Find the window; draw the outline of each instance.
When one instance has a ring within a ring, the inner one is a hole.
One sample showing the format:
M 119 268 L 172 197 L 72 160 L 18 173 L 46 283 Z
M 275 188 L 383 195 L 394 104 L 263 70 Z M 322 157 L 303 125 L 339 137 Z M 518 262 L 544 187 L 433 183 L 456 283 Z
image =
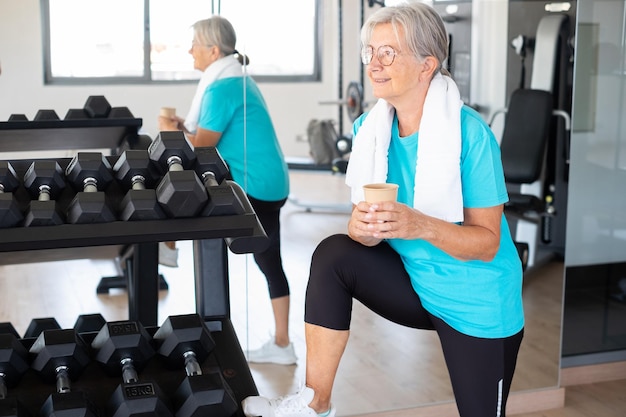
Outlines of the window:
M 250 61 L 247 71 L 259 81 L 308 81 L 319 80 L 319 35 L 320 0 L 212 0 L 183 0 L 176 2 L 169 0 L 41 0 L 44 29 L 44 63 L 46 84 L 125 83 L 174 82 L 199 79 L 200 73 L 193 68 L 193 60 L 189 53 L 192 37 L 191 25 L 196 21 L 218 13 L 230 20 L 237 33 L 237 49 L 249 57 Z M 285 15 L 290 19 L 278 18 Z

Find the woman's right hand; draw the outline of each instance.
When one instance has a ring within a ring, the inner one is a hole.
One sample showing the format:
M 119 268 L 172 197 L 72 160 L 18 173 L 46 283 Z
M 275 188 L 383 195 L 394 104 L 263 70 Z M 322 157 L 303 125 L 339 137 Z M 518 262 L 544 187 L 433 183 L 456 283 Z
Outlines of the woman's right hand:
M 350 219 L 348 223 L 348 235 L 354 240 L 366 246 L 374 246 L 381 242 L 382 239 L 373 237 L 371 232 L 368 228 L 368 224 L 372 222 L 368 217 L 368 213 L 375 211 L 378 206 L 362 201 L 357 205 L 353 205 L 353 208 Z

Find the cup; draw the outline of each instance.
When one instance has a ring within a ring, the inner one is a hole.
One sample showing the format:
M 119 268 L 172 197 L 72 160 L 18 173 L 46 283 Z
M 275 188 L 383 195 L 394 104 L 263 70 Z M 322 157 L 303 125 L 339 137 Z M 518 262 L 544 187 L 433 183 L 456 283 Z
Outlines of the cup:
M 171 119 L 175 118 L 176 114 L 176 109 L 172 107 L 162 107 L 160 110 L 160 116 L 170 119 Z
M 365 201 L 370 203 L 388 201 L 397 201 L 398 184 L 388 183 L 374 183 L 372 184 L 368 184 L 363 187 L 364 191 Z

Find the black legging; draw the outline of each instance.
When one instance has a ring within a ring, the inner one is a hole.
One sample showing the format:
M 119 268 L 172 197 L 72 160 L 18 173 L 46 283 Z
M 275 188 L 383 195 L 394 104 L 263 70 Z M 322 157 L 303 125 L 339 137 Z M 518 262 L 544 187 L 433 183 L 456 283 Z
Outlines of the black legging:
M 510 337 L 494 339 L 472 337 L 458 332 L 425 310 L 412 285 L 399 255 L 385 242 L 373 247 L 366 247 L 354 241 L 345 235 L 333 235 L 321 241 L 313 255 L 305 303 L 305 322 L 337 330 L 350 330 L 353 299 L 356 299 L 376 313 L 398 324 L 419 329 L 436 330 L 440 339 L 458 409 L 461 417 L 504 417 L 507 399 L 524 330 Z
M 289 295 L 290 294 L 289 285 L 282 264 L 280 230 L 280 211 L 287 199 L 276 201 L 263 201 L 247 196 L 255 212 L 269 239 L 269 245 L 265 251 L 257 253 L 253 255 L 255 261 L 265 276 L 267 281 L 269 293 L 271 299 Z

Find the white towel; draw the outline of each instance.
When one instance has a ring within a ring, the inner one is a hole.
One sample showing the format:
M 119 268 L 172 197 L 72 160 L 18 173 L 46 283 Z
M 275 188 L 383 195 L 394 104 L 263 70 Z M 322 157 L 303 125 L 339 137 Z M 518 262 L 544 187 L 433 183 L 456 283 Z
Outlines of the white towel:
M 202 98 L 206 89 L 210 84 L 219 79 L 233 77 L 239 77 L 243 76 L 242 64 L 237 59 L 236 55 L 232 54 L 219 59 L 211 64 L 202 74 L 200 79 L 188 113 L 185 119 L 184 125 L 187 130 L 192 133 L 196 133 L 197 125 L 199 120 Z
M 428 215 L 450 222 L 463 222 L 463 204 L 460 169 L 461 142 L 460 111 L 463 104 L 457 87 L 452 78 L 438 74 L 431 81 L 425 100 L 419 131 L 413 207 Z M 351 187 L 351 199 L 354 204 L 364 200 L 363 187 L 366 183 L 386 182 L 387 178 L 388 150 L 391 138 L 391 129 L 395 112 L 394 108 L 383 99 L 379 99 L 375 106 L 369 112 L 355 136 L 346 175 L 346 184 Z

